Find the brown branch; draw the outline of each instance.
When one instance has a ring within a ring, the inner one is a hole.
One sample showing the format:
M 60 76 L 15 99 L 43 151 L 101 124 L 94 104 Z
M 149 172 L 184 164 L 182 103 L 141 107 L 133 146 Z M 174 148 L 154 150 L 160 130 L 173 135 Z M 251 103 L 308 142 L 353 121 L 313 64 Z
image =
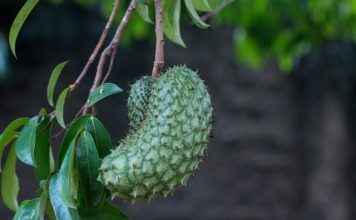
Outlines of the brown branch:
M 222 4 L 215 8 L 213 11 L 202 16 L 201 19 L 202 21 L 206 21 L 211 17 L 217 14 L 221 11 L 227 6 L 235 0 L 225 0 Z
M 99 40 L 95 48 L 89 58 L 85 66 L 80 74 L 76 80 L 74 84 L 71 85 L 71 91 L 73 91 L 81 82 L 87 73 L 91 65 L 94 61 L 96 59 L 97 55 L 103 44 L 106 38 L 114 20 L 114 19 L 118 12 L 119 2 L 119 0 L 115 0 L 115 2 L 110 16 L 107 22 Z
M 163 23 L 163 18 L 162 14 L 163 14 L 162 4 L 162 0 L 155 0 L 155 25 L 156 39 L 155 58 L 152 72 L 152 76 L 155 80 L 156 79 L 162 71 L 164 66 L 164 40 L 162 27 Z
M 87 62 L 83 69 L 74 83 L 70 85 L 70 91 L 72 92 L 76 89 L 83 79 L 87 73 L 91 65 L 94 61 L 96 59 L 97 55 L 103 44 L 106 38 L 114 20 L 114 19 L 118 12 L 119 4 L 120 0 L 115 0 L 115 2 L 111 13 L 102 33 L 97 44 L 94 49 Z M 64 128 L 57 133 L 51 138 L 55 138 L 59 136 L 69 125 L 73 123 L 83 110 L 84 106 L 78 111 L 78 112 L 71 123 L 70 123 Z M 49 114 L 53 117 L 55 116 L 55 111 L 54 111 Z
M 115 48 L 114 49 L 111 56 L 109 67 L 107 71 L 103 80 L 102 79 L 102 83 L 105 83 L 109 76 L 111 72 L 113 65 L 115 57 L 117 51 L 117 47 Z
M 101 54 L 96 73 L 94 81 L 90 90 L 89 96 L 92 93 L 96 87 L 99 86 L 103 75 L 103 73 L 107 58 L 116 54 L 116 51 L 121 39 L 122 33 L 125 27 L 126 27 L 130 17 L 131 17 L 132 13 L 136 7 L 136 0 L 132 0 L 128 8 L 125 13 L 125 14 L 120 23 L 113 38 L 110 43 L 104 50 Z M 86 103 L 84 108 L 83 110 L 83 114 L 86 114 L 88 110 L 87 103 Z M 112 64 L 109 68 L 110 72 Z M 107 76 L 111 73 L 109 72 L 108 71 Z

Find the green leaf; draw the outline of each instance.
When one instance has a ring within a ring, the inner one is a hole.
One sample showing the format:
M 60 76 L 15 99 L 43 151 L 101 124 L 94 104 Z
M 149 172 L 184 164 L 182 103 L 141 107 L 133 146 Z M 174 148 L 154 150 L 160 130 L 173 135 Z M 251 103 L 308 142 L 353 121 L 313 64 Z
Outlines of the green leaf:
M 130 218 L 118 208 L 111 204 L 107 202 L 106 202 L 104 206 L 101 211 L 96 215 L 88 216 L 84 216 L 83 215 L 82 220 L 96 220 L 100 219 L 111 220 L 129 220 Z
M 192 1 L 194 8 L 200 11 L 207 12 L 212 12 L 213 10 L 208 0 L 192 0 Z
M 289 54 L 287 54 L 283 53 L 285 54 L 280 54 L 278 57 L 278 63 L 279 67 L 283 72 L 287 72 L 291 71 L 294 66 L 294 64 L 293 57 Z
M 87 120 L 86 124 L 85 129 L 90 133 L 94 140 L 100 158 L 103 158 L 109 154 L 110 154 L 113 145 L 112 144 L 110 136 L 108 132 L 104 126 L 98 119 L 93 116 L 92 116 Z
M 64 116 L 63 110 L 64 112 L 64 106 L 66 98 L 70 88 L 65 88 L 61 93 L 57 101 L 56 108 L 55 107 L 56 118 L 59 125 L 63 128 L 65 128 Z
M 106 189 L 104 189 L 104 194 L 103 192 L 102 196 L 98 202 L 95 206 L 87 207 L 86 208 L 86 203 L 84 200 L 84 193 L 81 187 L 79 191 L 78 189 L 78 198 L 79 202 L 78 207 L 78 211 L 80 216 L 86 216 L 97 215 L 101 211 L 105 204 L 108 197 L 108 195 L 110 195 L 109 191 Z
M 106 97 L 123 91 L 121 88 L 116 85 L 112 83 L 104 83 L 103 85 L 99 86 L 96 88 L 94 90 L 89 96 L 88 101 L 88 107 L 92 106 L 93 105 Z
M 47 115 L 46 110 L 45 108 L 41 108 L 38 114 L 38 116 L 46 116 Z
M 150 1 L 151 0 L 137 0 L 137 3 L 145 5 L 149 5 Z
M 28 123 L 29 119 L 30 118 L 24 117 L 23 117 L 15 120 L 8 125 L 3 132 L 0 137 L 0 162 L 5 148 L 16 136 L 16 130 L 20 127 Z M 1 162 L 0 164 L 0 172 L 1 170 Z
M 11 27 L 9 37 L 9 42 L 11 50 L 15 57 L 17 58 L 15 48 L 17 39 L 19 32 L 28 16 L 34 8 L 39 1 L 40 0 L 28 0 L 23 6 L 17 15 Z
M 50 175 L 47 179 L 45 184 L 40 198 L 39 213 L 39 219 L 42 220 L 44 219 L 44 215 L 46 210 L 48 199 L 49 187 L 50 179 Z
M 26 200 L 22 202 L 13 219 L 14 220 L 34 220 L 39 218 L 39 211 L 40 199 L 38 198 L 36 199 L 30 200 Z
M 76 154 L 77 158 L 77 163 L 80 180 L 80 186 L 82 187 L 84 200 L 86 204 L 86 207 L 92 207 L 98 204 L 103 195 L 104 191 L 104 187 L 101 183 L 96 180 L 99 174 L 98 169 L 100 168 L 101 162 L 95 145 L 94 140 L 90 133 L 84 130 L 78 137 Z
M 69 61 L 64 61 L 56 66 L 52 72 L 49 81 L 47 89 L 47 99 L 50 106 L 54 106 L 53 97 L 55 87 L 59 77 L 62 71 L 65 66 Z
M 169 39 L 173 42 L 185 48 L 186 46 L 181 36 L 180 27 L 181 4 L 181 0 L 164 0 L 163 5 L 163 18 L 164 16 L 163 23 L 163 30 L 168 39 Z
M 47 216 L 50 220 L 56 220 L 56 218 L 51 202 L 47 202 L 45 212 Z
M 55 163 L 54 159 L 53 152 L 52 148 L 50 148 L 50 159 L 49 157 L 50 161 L 50 173 L 53 173 L 55 169 Z
M 153 22 L 150 17 L 149 14 L 149 6 L 144 4 L 139 4 L 141 3 L 137 4 L 136 9 L 137 12 L 141 18 L 145 21 L 149 23 L 153 23 Z
M 224 4 L 226 4 L 226 1 L 231 2 L 235 0 L 207 0 L 208 2 L 208 3 L 213 10 L 218 8 L 219 7 L 220 7 Z
M 61 187 L 58 183 L 58 174 L 54 174 L 51 178 L 50 182 L 49 193 L 51 204 L 57 220 L 80 220 L 79 214 L 78 213 L 76 209 L 73 209 L 66 206 L 59 193 L 59 188 Z
M 73 199 L 73 191 L 76 191 L 75 187 L 76 187 L 74 183 L 73 178 L 75 178 L 75 171 L 74 169 L 76 145 L 76 137 L 71 143 L 65 155 L 62 165 L 59 170 L 57 183 L 58 185 L 59 194 L 63 201 L 67 206 L 71 208 L 75 208 L 76 207 L 75 203 Z
M 72 141 L 78 134 L 80 132 L 85 129 L 87 122 L 90 119 L 91 115 L 85 115 L 80 117 L 75 121 L 74 121 L 72 125 L 68 128 L 66 133 L 64 137 L 59 151 L 57 163 L 58 167 L 61 167 L 61 164 L 68 149 Z
M 209 27 L 208 23 L 207 25 L 204 21 L 202 21 L 200 17 L 196 11 L 193 5 L 192 0 L 184 0 L 190 16 L 193 20 L 193 22 L 200 28 L 204 28 L 202 29 Z
M 38 117 L 36 116 L 32 118 L 31 118 L 29 122 L 24 126 L 19 135 L 16 142 L 16 152 L 17 156 L 23 163 L 36 167 L 35 153 L 36 137 L 36 133 L 38 122 Z
M 4 203 L 10 210 L 15 211 L 16 211 L 18 207 L 18 203 L 17 199 L 19 190 L 19 185 L 18 178 L 16 172 L 16 162 L 17 158 L 16 156 L 15 145 L 13 145 L 8 153 L 4 168 L 4 169 L 1 180 L 1 188 L 2 198 Z
M 52 122 L 50 116 L 46 116 L 39 124 L 37 128 L 37 134 L 35 150 L 35 155 L 37 166 L 35 169 L 35 173 L 38 180 L 46 180 L 51 172 L 50 154 L 51 142 L 51 140 L 50 142 L 51 136 Z

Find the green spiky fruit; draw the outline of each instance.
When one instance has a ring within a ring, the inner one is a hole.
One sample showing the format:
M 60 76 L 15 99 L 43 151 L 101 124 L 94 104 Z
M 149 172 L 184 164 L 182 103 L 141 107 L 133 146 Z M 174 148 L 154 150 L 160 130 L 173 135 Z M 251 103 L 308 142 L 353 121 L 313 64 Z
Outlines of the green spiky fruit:
M 150 92 L 150 89 L 152 81 L 152 77 L 148 76 L 144 76 L 134 84 L 132 85 L 128 99 L 128 115 L 131 127 L 134 128 L 138 127 L 141 122 L 143 121 L 145 114 L 147 106 L 147 104 Z
M 211 130 L 212 108 L 209 94 L 203 82 L 196 73 L 185 67 L 175 67 L 168 70 L 155 80 L 142 79 L 133 85 L 128 103 L 132 128 L 127 137 L 122 140 L 117 148 L 103 160 L 98 178 L 111 192 L 113 197 L 119 197 L 126 200 L 138 201 L 144 199 L 151 200 L 160 195 L 166 196 L 170 194 L 180 185 L 185 185 L 187 180 L 197 168 L 203 157 Z

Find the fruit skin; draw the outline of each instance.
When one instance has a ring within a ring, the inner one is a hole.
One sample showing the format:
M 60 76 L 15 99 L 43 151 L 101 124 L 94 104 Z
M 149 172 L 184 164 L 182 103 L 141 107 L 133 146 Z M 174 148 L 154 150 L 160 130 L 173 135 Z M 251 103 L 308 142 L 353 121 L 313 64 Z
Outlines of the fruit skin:
M 150 92 L 150 88 L 153 81 L 151 76 L 144 76 L 134 84 L 131 87 L 131 88 L 128 99 L 128 108 L 129 110 L 128 115 L 131 127 L 134 128 L 138 127 L 140 123 L 144 120 L 148 100 Z
M 206 150 L 209 136 L 212 128 L 212 108 L 209 94 L 203 82 L 196 73 L 184 66 L 169 69 L 157 79 L 151 81 L 147 102 L 144 95 L 140 97 L 131 93 L 139 94 L 137 90 L 146 90 L 139 86 L 133 85 L 130 96 L 142 99 L 138 100 L 128 99 L 129 115 L 136 118 L 130 118 L 134 121 L 133 126 L 127 136 L 111 154 L 104 158 L 101 166 L 98 179 L 111 191 L 112 197 L 117 197 L 135 202 L 144 199 L 152 200 L 160 195 L 166 196 L 170 194 L 180 185 L 185 185 L 188 179 L 198 167 Z M 140 113 L 142 108 L 144 112 L 143 121 Z M 140 80 L 137 85 L 147 85 Z

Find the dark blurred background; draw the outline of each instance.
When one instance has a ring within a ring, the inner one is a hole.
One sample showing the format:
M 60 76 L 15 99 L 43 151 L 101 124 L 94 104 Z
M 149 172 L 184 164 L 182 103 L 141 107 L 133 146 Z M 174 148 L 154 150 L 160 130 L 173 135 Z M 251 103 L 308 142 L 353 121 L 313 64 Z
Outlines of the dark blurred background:
M 208 154 L 196 175 L 189 180 L 187 187 L 177 190 L 173 197 L 148 203 L 132 204 L 114 200 L 132 219 L 225 219 L 248 220 L 356 220 L 356 154 L 355 149 L 356 103 L 356 5 L 354 0 L 301 0 L 297 1 L 279 0 L 267 1 L 237 0 L 210 21 L 211 27 L 203 31 L 191 25 L 188 17 L 183 15 L 182 34 L 188 49 L 177 46 L 170 42 L 166 42 L 166 67 L 184 63 L 190 68 L 198 70 L 210 90 L 217 120 L 214 127 L 214 138 L 210 141 Z M 24 1 L 0 0 L 0 132 L 11 121 L 20 116 L 31 116 L 37 114 L 41 107 L 49 108 L 46 101 L 46 87 L 52 68 L 61 61 L 70 60 L 57 86 L 58 92 L 73 82 L 83 67 L 96 43 L 105 24 L 108 3 L 92 1 L 66 1 L 57 5 L 60 1 L 41 2 L 31 15 L 21 33 L 17 46 L 18 61 L 10 55 L 7 43 L 8 32 L 13 20 Z M 115 143 L 126 135 L 128 125 L 126 102 L 130 86 L 135 80 L 151 71 L 154 54 L 154 26 L 143 22 L 135 15 L 118 52 L 113 72 L 109 80 L 121 86 L 125 92 L 106 99 L 97 106 L 98 116 L 107 127 Z M 18 162 L 18 172 L 21 186 L 20 200 L 34 198 L 38 187 L 30 167 Z M 85 101 L 94 76 L 93 69 L 65 107 L 67 121 L 72 118 Z M 11 219 L 13 214 L 0 202 L 0 219 Z M 54 148 L 58 150 L 60 138 L 54 139 Z

